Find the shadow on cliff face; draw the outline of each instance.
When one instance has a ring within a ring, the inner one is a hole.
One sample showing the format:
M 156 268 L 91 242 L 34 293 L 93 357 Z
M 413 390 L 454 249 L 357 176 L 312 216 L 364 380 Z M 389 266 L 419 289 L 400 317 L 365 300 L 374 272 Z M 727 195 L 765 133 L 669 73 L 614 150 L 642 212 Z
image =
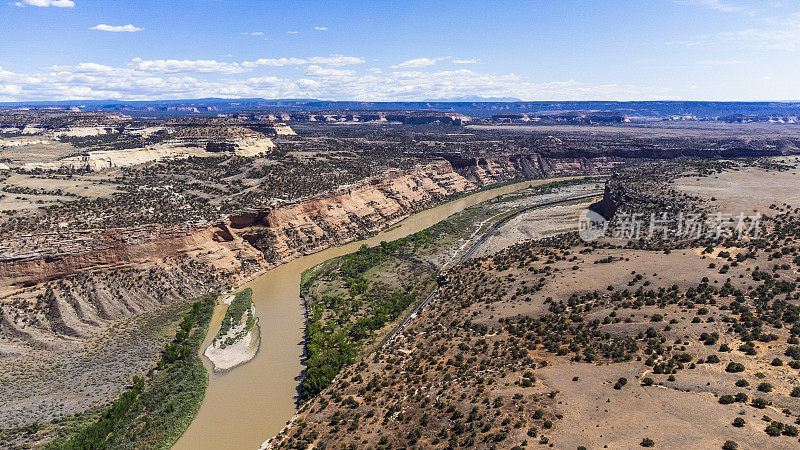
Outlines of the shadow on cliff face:
M 599 214 L 607 221 L 610 221 L 614 216 L 619 206 L 611 197 L 609 184 L 606 181 L 603 198 L 599 201 L 591 204 L 588 208 L 589 210 Z

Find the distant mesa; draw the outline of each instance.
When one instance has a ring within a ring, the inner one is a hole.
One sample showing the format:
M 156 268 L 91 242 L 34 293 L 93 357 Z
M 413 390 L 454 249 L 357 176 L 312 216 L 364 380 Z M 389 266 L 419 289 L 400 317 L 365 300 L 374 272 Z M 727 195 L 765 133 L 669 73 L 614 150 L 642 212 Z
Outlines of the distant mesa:
M 252 157 L 272 152 L 276 146 L 270 137 L 294 135 L 294 131 L 287 124 L 262 117 L 252 120 L 248 117 L 192 117 L 176 118 L 165 121 L 136 119 L 116 112 L 106 113 L 63 111 L 15 110 L 0 114 L 0 130 L 5 136 L 0 137 L 0 147 L 39 145 L 58 142 L 76 144 L 83 149 L 87 139 L 92 138 L 98 145 L 90 146 L 83 151 L 58 160 L 45 162 L 27 162 L 20 166 L 27 170 L 56 170 L 63 169 L 96 171 L 114 167 L 131 166 L 159 160 L 191 157 L 207 157 L 225 153 L 246 157 Z M 115 139 L 105 140 L 103 136 L 118 135 Z
M 468 102 L 522 102 L 522 100 L 518 98 L 512 97 L 494 97 L 472 96 L 458 96 L 456 97 L 442 98 L 426 100 L 426 101 L 431 102 L 453 102 L 457 103 Z
M 236 117 L 244 116 L 253 120 L 260 118 L 268 120 L 279 120 L 285 122 L 314 122 L 347 123 L 360 123 L 381 122 L 419 125 L 430 124 L 445 124 L 461 126 L 470 122 L 472 118 L 463 114 L 452 112 L 429 111 L 391 110 L 384 111 L 380 110 L 324 110 L 320 111 L 278 111 L 268 112 L 262 111 L 241 113 Z
M 551 124 L 573 124 L 590 125 L 603 124 L 626 123 L 631 121 L 625 114 L 618 112 L 594 111 L 568 111 L 554 114 L 503 113 L 491 115 L 491 120 L 498 123 L 532 123 Z

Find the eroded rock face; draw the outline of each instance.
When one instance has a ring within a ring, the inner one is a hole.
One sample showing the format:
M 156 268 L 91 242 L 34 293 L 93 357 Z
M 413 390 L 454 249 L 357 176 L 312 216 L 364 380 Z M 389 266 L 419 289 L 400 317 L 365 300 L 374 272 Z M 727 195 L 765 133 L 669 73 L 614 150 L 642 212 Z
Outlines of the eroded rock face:
M 605 158 L 587 159 L 549 159 L 536 155 L 466 159 L 454 162 L 437 161 L 406 171 L 393 171 L 381 178 L 366 180 L 356 185 L 344 186 L 337 191 L 267 209 L 247 211 L 233 215 L 225 223 L 201 226 L 150 226 L 127 229 L 101 230 L 10 238 L 0 250 L 0 296 L 6 296 L 20 289 L 86 271 L 149 267 L 166 258 L 182 255 L 194 258 L 219 270 L 235 274 L 245 261 L 266 269 L 303 255 L 348 242 L 401 220 L 413 212 L 440 202 L 454 195 L 473 191 L 492 184 L 517 179 L 597 173 L 610 170 L 617 162 Z
M 32 236 L 9 243 L 9 250 L 0 255 L 0 296 L 4 296 L 22 288 L 31 286 L 87 271 L 133 268 L 148 268 L 169 257 L 186 256 L 197 259 L 219 270 L 232 271 L 239 269 L 242 260 L 261 260 L 262 256 L 239 237 L 230 233 L 224 223 L 216 226 L 194 227 L 189 226 L 169 227 L 150 226 L 121 230 L 100 230 L 60 235 Z
M 567 175 L 591 174 L 609 170 L 615 163 L 606 159 L 584 160 L 547 160 L 536 155 L 520 157 L 480 158 L 459 161 L 456 170 L 450 162 L 444 161 L 416 168 L 407 172 L 395 172 L 381 179 L 348 188 L 342 193 L 324 196 L 268 210 L 255 211 L 231 217 L 231 223 L 245 239 L 264 253 L 269 262 L 278 263 L 300 256 L 354 240 L 366 233 L 377 231 L 404 218 L 414 211 L 433 205 L 456 194 L 473 191 L 486 186 L 510 180 Z

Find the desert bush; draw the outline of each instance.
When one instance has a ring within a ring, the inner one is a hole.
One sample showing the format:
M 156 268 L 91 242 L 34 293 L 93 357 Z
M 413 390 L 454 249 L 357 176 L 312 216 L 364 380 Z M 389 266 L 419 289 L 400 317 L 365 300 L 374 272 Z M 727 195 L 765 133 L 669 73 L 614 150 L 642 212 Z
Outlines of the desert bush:
M 734 362 L 730 362 L 726 367 L 725 371 L 731 373 L 737 373 L 742 372 L 746 369 L 745 368 L 743 364 Z
M 735 399 L 734 399 L 733 395 L 726 394 L 721 396 L 718 401 L 721 404 L 730 404 L 734 403 Z

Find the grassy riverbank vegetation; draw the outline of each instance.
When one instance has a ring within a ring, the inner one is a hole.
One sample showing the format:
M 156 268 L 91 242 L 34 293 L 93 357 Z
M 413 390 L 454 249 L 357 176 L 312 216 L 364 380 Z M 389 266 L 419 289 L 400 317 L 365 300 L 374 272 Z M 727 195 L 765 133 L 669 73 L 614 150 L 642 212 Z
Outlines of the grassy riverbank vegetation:
M 218 340 L 225 338 L 224 342 L 219 345 L 220 349 L 235 343 L 247 334 L 256 322 L 252 310 L 252 294 L 253 292 L 251 288 L 247 288 L 235 294 L 234 298 L 231 302 L 224 317 L 219 330 L 214 339 L 215 345 Z M 245 313 L 247 315 L 245 328 L 239 332 L 234 336 L 227 336 L 230 330 L 240 324 Z
M 385 327 L 398 319 L 404 311 L 428 294 L 435 285 L 435 276 L 439 269 L 432 259 L 443 247 L 463 238 L 468 238 L 486 228 L 501 211 L 515 211 L 510 202 L 534 195 L 551 193 L 561 187 L 593 181 L 592 176 L 580 179 L 560 180 L 526 188 L 468 208 L 426 229 L 391 242 L 383 242 L 373 247 L 363 246 L 355 252 L 326 262 L 304 272 L 301 276 L 301 289 L 308 308 L 306 346 L 307 354 L 306 375 L 302 383 L 302 397 L 306 399 L 314 397 L 332 381 L 342 368 L 355 362 L 361 352 L 377 344 Z
M 194 303 L 180 322 L 174 340 L 166 345 L 155 368 L 150 370 L 145 377 L 133 376 L 132 386 L 101 413 L 96 421 L 57 439 L 45 447 L 49 449 L 148 448 L 167 448 L 174 444 L 188 426 L 202 402 L 208 380 L 207 373 L 198 355 L 198 351 L 205 337 L 213 311 L 216 295 L 207 295 Z
M 405 238 L 370 248 L 364 245 L 356 252 L 338 259 L 339 265 L 330 271 L 322 270 L 306 280 L 305 288 L 319 276 L 333 278 L 342 291 L 339 295 L 312 295 L 306 345 L 308 354 L 306 374 L 302 384 L 302 397 L 312 398 L 328 385 L 343 367 L 354 362 L 361 345 L 376 332 L 395 319 L 418 298 L 418 292 L 409 285 L 399 290 L 384 283 L 372 281 L 365 276 L 367 272 L 393 257 L 410 253 L 429 241 L 431 235 L 421 232 Z

